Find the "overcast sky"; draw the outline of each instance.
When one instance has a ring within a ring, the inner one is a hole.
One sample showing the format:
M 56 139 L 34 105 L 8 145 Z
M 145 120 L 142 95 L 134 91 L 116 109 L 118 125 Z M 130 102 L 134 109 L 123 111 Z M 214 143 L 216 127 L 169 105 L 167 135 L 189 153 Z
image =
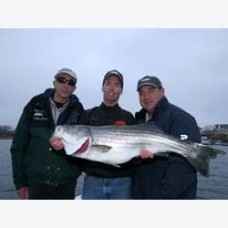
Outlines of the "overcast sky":
M 25 105 L 33 96 L 42 92 L 47 88 L 52 87 L 53 76 L 61 67 L 68 67 L 74 70 L 78 76 L 78 87 L 75 93 L 87 109 L 100 104 L 102 100 L 101 86 L 104 74 L 109 70 L 118 69 L 124 76 L 124 91 L 120 99 L 120 105 L 134 114 L 140 107 L 136 90 L 137 80 L 146 75 L 155 75 L 161 79 L 167 96 L 170 102 L 179 106 L 193 115 L 201 127 L 213 124 L 228 124 L 227 115 L 228 111 L 227 98 L 228 74 L 228 29 L 154 29 L 113 29 L 85 29 L 81 28 L 69 29 L 49 29 L 0 29 L 0 67 L 1 71 L 0 98 L 1 109 L 0 116 L 0 125 L 8 125 L 15 127 Z

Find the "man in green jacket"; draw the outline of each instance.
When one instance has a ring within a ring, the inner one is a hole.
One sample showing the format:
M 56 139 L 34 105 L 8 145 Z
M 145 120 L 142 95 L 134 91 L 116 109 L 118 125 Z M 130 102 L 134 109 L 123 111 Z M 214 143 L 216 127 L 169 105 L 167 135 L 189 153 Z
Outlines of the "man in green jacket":
M 53 89 L 48 89 L 43 93 L 33 97 L 25 107 L 18 123 L 13 141 L 11 146 L 11 150 L 13 174 L 14 183 L 20 199 L 75 199 L 75 190 L 77 178 L 82 172 L 78 167 L 76 159 L 65 155 L 65 153 L 57 153 L 50 145 L 49 140 L 53 132 L 56 125 L 63 124 L 77 124 L 79 117 L 84 110 L 83 106 L 79 101 L 76 95 L 73 94 L 76 88 L 77 78 L 75 72 L 67 68 L 63 68 L 54 76 Z

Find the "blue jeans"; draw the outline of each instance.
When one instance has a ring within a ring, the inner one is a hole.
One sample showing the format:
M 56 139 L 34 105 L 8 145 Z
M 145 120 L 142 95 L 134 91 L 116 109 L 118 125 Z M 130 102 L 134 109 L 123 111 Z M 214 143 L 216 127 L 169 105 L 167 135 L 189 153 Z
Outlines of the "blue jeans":
M 131 199 L 131 177 L 109 178 L 103 178 L 91 176 L 85 176 L 83 190 L 82 195 L 82 199 Z

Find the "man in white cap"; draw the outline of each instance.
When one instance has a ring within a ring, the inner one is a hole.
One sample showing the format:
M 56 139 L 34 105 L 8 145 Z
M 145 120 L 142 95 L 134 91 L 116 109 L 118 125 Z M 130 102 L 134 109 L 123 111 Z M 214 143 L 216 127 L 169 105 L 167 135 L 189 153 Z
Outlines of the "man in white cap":
M 54 89 L 47 89 L 44 93 L 34 96 L 25 107 L 18 123 L 11 147 L 13 174 L 14 183 L 20 199 L 75 199 L 75 190 L 77 178 L 81 173 L 80 169 L 74 159 L 62 153 L 56 152 L 50 145 L 49 140 L 57 124 L 77 124 L 79 117 L 84 110 L 83 106 L 79 101 L 76 95 L 73 94 L 76 88 L 77 78 L 75 72 L 67 68 L 62 68 L 55 74 L 53 83 Z

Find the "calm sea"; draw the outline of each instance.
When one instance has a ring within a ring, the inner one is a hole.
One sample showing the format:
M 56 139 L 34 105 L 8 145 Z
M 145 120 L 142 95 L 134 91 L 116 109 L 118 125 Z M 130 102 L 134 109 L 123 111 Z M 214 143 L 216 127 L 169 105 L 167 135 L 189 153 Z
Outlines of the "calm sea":
M 218 149 L 226 151 L 227 155 L 222 156 L 210 161 L 210 177 L 206 178 L 199 174 L 198 179 L 198 184 L 197 199 L 228 199 L 228 146 L 212 146 Z M 11 140 L 4 140 L 0 139 L 0 199 L 18 199 L 16 193 L 13 183 L 12 177 L 11 162 L 10 152 L 9 149 L 11 144 Z M 79 177 L 78 183 L 76 191 L 76 195 L 80 194 L 82 190 L 83 177 Z

